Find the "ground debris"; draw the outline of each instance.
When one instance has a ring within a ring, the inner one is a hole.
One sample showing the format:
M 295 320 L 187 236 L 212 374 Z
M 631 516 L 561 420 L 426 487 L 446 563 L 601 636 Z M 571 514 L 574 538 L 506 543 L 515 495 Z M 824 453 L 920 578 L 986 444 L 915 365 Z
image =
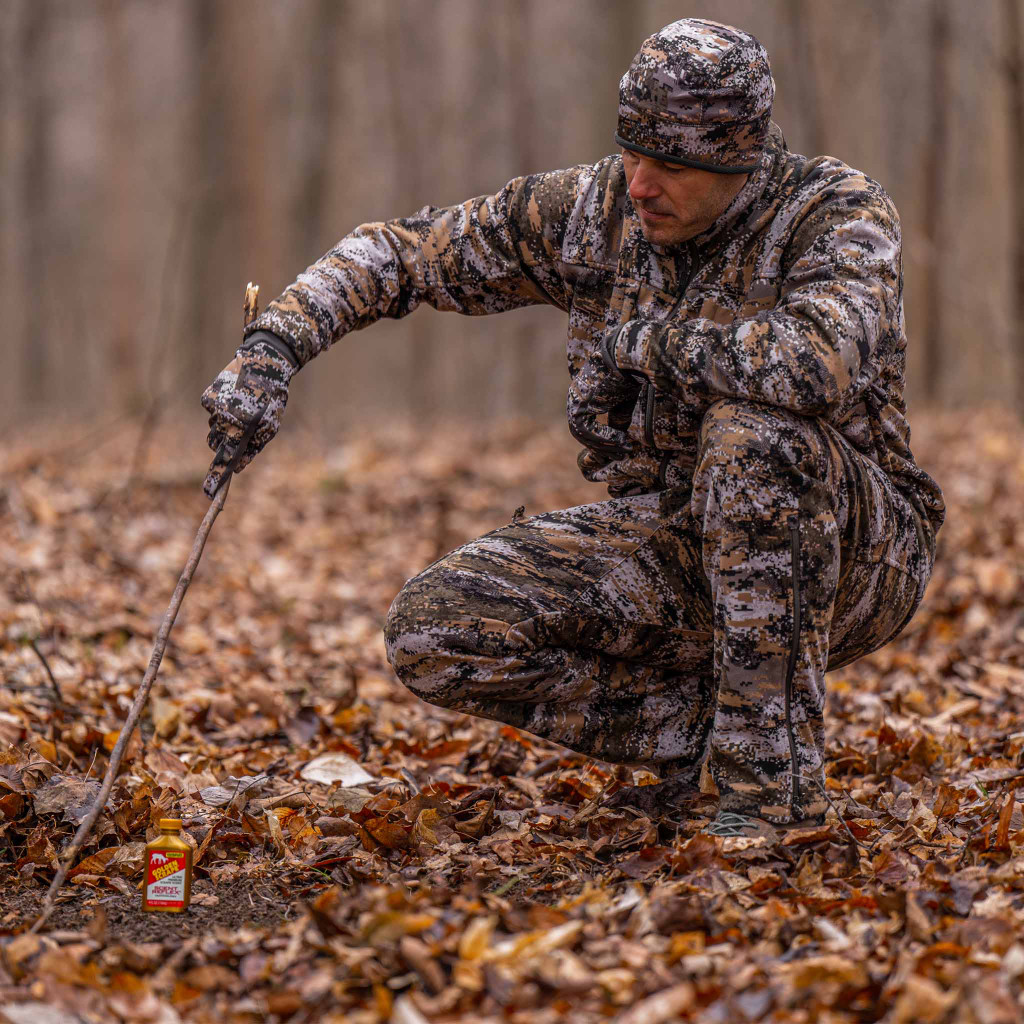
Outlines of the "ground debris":
M 829 676 L 829 823 L 775 848 L 716 842 L 697 833 L 714 809 L 713 795 L 664 822 L 651 807 L 613 806 L 614 794 L 655 777 L 592 761 L 512 729 L 425 706 L 401 689 L 387 666 L 379 627 L 402 583 L 446 548 L 508 523 L 508 508 L 548 509 L 602 499 L 601 489 L 578 479 L 565 431 L 512 423 L 474 432 L 471 449 L 459 429 L 367 435 L 329 452 L 284 437 L 238 479 L 173 633 L 142 729 L 44 934 L 27 934 L 58 860 L 105 768 L 205 502 L 199 491 L 208 453 L 186 432 L 130 491 L 110 492 L 133 446 L 130 432 L 84 453 L 63 438 L 10 441 L 0 462 L 0 1023 L 107 1020 L 176 1022 L 321 1021 L 329 1022 L 552 1021 L 1015 1021 L 1024 1013 L 1024 726 L 1024 429 L 992 412 L 919 420 L 914 452 L 943 485 L 950 506 L 935 577 L 924 605 L 897 643 Z M 194 904 L 185 916 L 140 912 L 141 851 L 163 816 L 180 817 L 195 854 Z

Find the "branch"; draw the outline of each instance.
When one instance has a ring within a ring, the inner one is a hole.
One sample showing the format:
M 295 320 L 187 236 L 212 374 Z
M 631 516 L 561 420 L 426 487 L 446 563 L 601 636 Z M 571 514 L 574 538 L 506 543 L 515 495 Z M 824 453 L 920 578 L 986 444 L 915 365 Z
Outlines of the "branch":
M 58 705 L 63 706 L 64 704 L 61 691 L 46 658 L 38 647 L 36 639 L 32 638 L 28 643 L 42 664 L 48 677 L 53 690 Z
M 201 523 L 189 557 L 160 626 L 148 667 L 110 757 L 110 762 L 100 790 L 88 814 L 79 827 L 49 888 L 40 916 L 31 927 L 30 932 L 37 932 L 52 913 L 56 895 L 71 865 L 80 851 L 108 798 L 120 767 L 124 752 L 133 733 L 146 703 L 163 657 L 169 634 L 200 560 L 208 536 L 215 520 L 223 508 L 230 485 L 230 475 L 228 475 Z

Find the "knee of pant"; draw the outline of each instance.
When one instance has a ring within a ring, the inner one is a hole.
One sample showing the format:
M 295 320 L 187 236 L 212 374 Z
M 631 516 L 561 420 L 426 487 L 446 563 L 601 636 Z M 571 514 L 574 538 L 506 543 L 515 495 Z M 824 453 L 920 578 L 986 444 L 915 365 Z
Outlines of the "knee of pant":
M 809 442 L 810 422 L 782 408 L 738 399 L 723 399 L 713 403 L 706 412 L 701 425 L 699 471 L 707 471 L 720 466 L 728 466 L 735 472 L 746 475 L 765 467 L 769 469 L 780 466 L 795 467 L 812 474 L 815 451 Z
M 423 600 L 423 589 L 412 585 L 411 580 L 394 599 L 387 615 L 383 629 L 387 659 L 399 680 L 417 697 L 436 706 L 458 710 L 459 689 L 452 685 L 448 643 L 450 639 L 444 627 L 444 620 Z
M 383 629 L 387 659 L 400 680 L 418 696 L 423 696 L 417 691 L 416 681 L 422 673 L 430 653 L 431 637 L 424 616 L 424 611 L 412 587 L 407 584 L 394 599 L 387 614 Z

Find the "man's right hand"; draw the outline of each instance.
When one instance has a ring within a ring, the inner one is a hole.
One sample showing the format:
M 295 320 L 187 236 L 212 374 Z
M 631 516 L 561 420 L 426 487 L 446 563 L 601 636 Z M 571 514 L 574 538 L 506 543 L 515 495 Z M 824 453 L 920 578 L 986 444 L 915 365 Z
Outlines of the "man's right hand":
M 278 336 L 265 331 L 257 331 L 249 337 L 237 351 L 235 357 L 202 394 L 202 405 L 210 415 L 208 443 L 216 454 L 204 483 L 204 491 L 211 500 L 220 488 L 247 428 L 262 414 L 259 423 L 234 469 L 239 472 L 277 433 L 288 396 L 288 385 L 299 364 L 290 346 Z

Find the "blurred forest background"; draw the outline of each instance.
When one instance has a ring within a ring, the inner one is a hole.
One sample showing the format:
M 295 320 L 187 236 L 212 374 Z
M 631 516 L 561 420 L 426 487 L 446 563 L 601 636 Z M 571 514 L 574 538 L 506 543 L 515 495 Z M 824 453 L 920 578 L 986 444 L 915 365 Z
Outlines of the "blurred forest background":
M 834 154 L 884 183 L 903 217 L 911 404 L 965 405 L 989 400 L 1024 408 L 1024 189 L 1024 84 L 1021 79 L 1022 0 L 847 0 L 843 4 L 818 0 L 395 0 L 3 0 L 0 16 L 0 301 L 4 314 L 0 428 L 71 417 L 141 415 L 156 402 L 200 415 L 198 395 L 237 347 L 245 281 L 260 281 L 264 304 L 355 225 L 491 192 L 515 175 L 592 161 L 613 150 L 617 81 L 645 36 L 678 17 L 704 16 L 746 27 L 769 48 L 777 84 L 776 119 L 796 152 Z M 287 418 L 338 430 L 407 417 L 563 416 L 565 386 L 563 314 L 543 308 L 472 320 L 426 310 L 351 336 L 299 376 Z

